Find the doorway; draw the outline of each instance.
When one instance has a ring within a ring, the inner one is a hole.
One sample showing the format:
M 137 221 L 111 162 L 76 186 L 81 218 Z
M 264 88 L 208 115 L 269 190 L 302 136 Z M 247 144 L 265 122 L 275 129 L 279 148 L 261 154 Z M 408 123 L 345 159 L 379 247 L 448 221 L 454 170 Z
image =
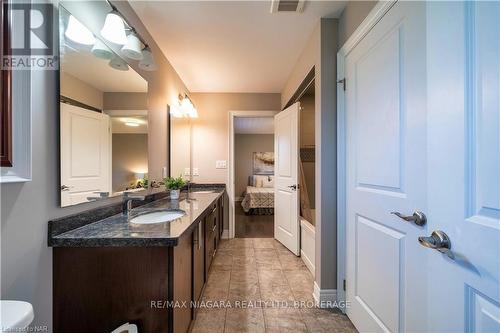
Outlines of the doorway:
M 229 145 L 230 153 L 228 195 L 230 205 L 229 238 L 274 238 L 274 115 L 278 112 L 272 111 L 231 111 L 229 121 Z

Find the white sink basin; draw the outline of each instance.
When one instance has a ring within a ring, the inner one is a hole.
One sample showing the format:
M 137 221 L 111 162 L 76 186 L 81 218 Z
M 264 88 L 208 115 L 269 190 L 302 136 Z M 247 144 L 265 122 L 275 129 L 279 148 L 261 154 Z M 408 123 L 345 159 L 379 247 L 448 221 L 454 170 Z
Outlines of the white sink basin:
M 214 191 L 212 190 L 202 190 L 198 191 L 194 191 L 191 193 L 201 194 L 210 193 L 214 193 Z
M 0 332 L 24 332 L 26 327 L 31 323 L 34 318 L 34 314 L 32 305 L 30 303 L 22 301 L 16 301 L 2 300 L 0 303 Z
M 141 213 L 140 214 L 130 219 L 129 222 L 135 224 L 148 224 L 163 223 L 172 221 L 182 217 L 186 214 L 184 210 L 161 210 L 159 211 L 158 210 L 154 211 Z

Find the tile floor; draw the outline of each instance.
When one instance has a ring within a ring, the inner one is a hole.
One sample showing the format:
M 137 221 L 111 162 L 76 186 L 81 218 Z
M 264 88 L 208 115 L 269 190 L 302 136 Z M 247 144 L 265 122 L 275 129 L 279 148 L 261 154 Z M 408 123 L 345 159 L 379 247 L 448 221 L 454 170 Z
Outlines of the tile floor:
M 193 328 L 194 333 L 273 332 L 357 332 L 346 316 L 335 310 L 325 310 L 312 307 L 313 278 L 300 258 L 296 257 L 278 242 L 271 238 L 235 238 L 221 243 L 214 261 L 202 298 L 203 304 L 231 304 L 231 306 L 207 307 L 199 309 Z M 301 301 L 303 306 L 297 306 Z

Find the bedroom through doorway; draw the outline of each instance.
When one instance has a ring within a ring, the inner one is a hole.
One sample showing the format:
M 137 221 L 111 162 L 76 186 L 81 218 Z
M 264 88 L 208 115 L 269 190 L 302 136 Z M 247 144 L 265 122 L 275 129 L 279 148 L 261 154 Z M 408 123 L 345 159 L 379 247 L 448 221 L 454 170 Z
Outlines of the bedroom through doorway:
M 234 210 L 234 238 L 274 238 L 274 118 L 272 114 L 265 116 L 234 116 L 233 121 L 233 138 L 234 176 L 233 180 Z

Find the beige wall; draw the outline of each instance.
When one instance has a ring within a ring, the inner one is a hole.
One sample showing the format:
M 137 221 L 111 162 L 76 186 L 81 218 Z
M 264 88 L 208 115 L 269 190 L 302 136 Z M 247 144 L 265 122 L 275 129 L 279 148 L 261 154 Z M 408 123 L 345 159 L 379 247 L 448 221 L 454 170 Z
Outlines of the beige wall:
M 347 40 L 357 28 L 364 19 L 375 5 L 378 1 L 348 1 L 348 2 L 339 20 L 338 45 L 339 50 Z
M 103 110 L 148 110 L 148 93 L 142 93 L 120 92 L 105 92 L 103 98 Z
M 60 83 L 61 90 L 60 93 L 61 95 L 72 99 L 77 101 L 102 110 L 103 108 L 103 92 L 86 83 L 75 77 L 65 72 L 61 72 Z
M 320 50 L 320 25 L 319 23 L 311 35 L 306 46 L 303 50 L 286 83 L 284 88 L 281 93 L 281 105 L 283 109 L 290 99 L 297 90 L 299 86 L 313 67 L 318 63 Z M 318 87 L 316 83 L 316 88 Z
M 112 188 L 114 192 L 119 191 L 123 191 L 129 185 L 135 181 L 135 173 L 148 173 L 148 134 L 118 134 L 116 133 L 112 135 Z
M 249 176 L 253 174 L 253 152 L 274 152 L 274 134 L 236 134 L 234 143 L 235 151 L 235 197 L 241 197 L 247 186 Z
M 250 93 L 195 93 L 191 95 L 198 110 L 199 118 L 193 120 L 193 167 L 199 169 L 199 176 L 194 177 L 194 182 L 205 183 L 227 183 L 227 169 L 215 169 L 216 160 L 226 160 L 229 164 L 229 153 L 228 148 L 229 136 L 228 132 L 229 128 L 229 111 L 280 111 L 280 94 Z M 172 158 L 186 160 L 186 156 L 189 152 L 187 151 L 183 153 L 181 151 Z M 173 140 L 182 140 L 176 138 Z

